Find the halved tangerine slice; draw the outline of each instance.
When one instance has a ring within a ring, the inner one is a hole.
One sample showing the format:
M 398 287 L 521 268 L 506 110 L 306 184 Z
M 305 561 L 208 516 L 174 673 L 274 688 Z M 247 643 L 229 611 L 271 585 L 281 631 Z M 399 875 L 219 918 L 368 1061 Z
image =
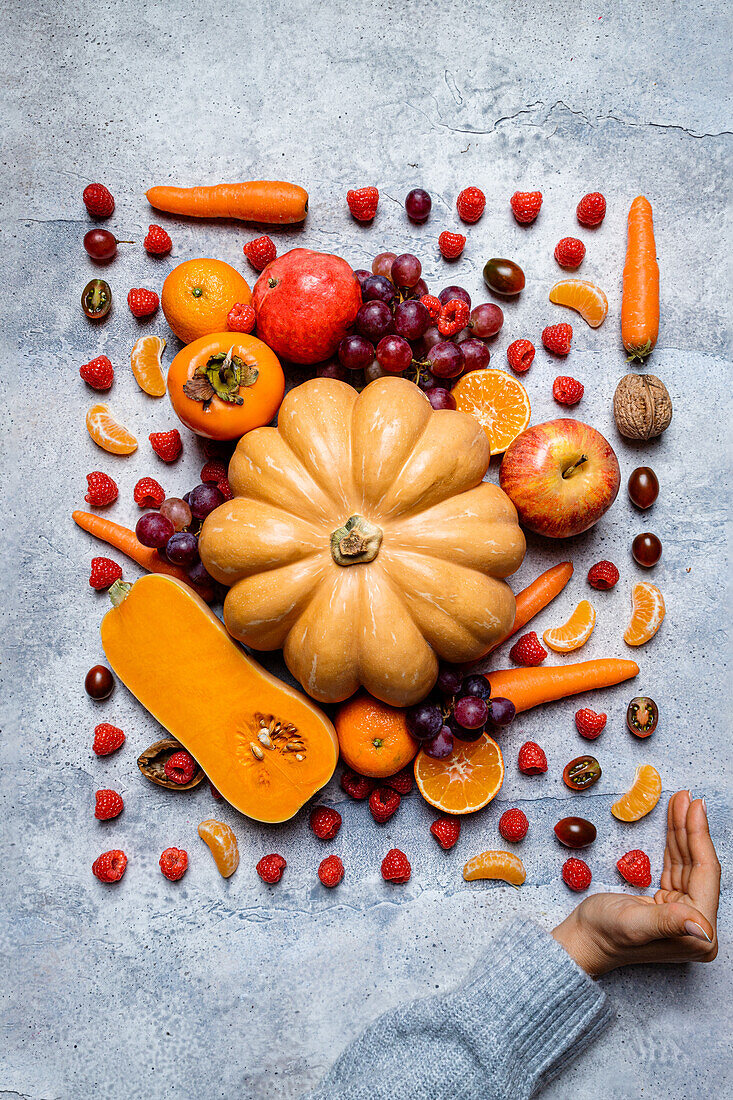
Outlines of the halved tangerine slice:
M 94 442 L 107 452 L 122 455 L 129 455 L 137 449 L 137 439 L 111 415 L 107 406 L 103 404 L 96 404 L 89 409 L 86 415 L 86 426 L 89 433 Z
M 632 646 L 639 646 L 650 640 L 658 630 L 665 616 L 666 611 L 664 598 L 659 588 L 648 582 L 640 582 L 635 585 L 632 594 L 632 615 L 623 637 L 625 642 Z
M 501 752 L 496 742 L 484 733 L 476 742 L 455 741 L 455 746 L 450 756 L 443 759 L 434 759 L 421 750 L 416 759 L 414 769 L 416 783 L 425 800 L 436 808 L 450 814 L 461 815 L 475 812 L 489 803 L 499 791 L 504 777 L 504 765 Z
M 133 374 L 139 386 L 146 394 L 156 397 L 163 397 L 166 391 L 166 385 L 162 370 L 162 353 L 166 346 L 166 339 L 152 335 L 146 335 L 141 337 L 135 344 L 131 353 L 131 364 Z
M 549 299 L 552 303 L 568 307 L 577 311 L 590 327 L 597 328 L 602 324 L 608 314 L 608 301 L 604 292 L 596 285 L 588 281 L 580 279 L 565 279 L 557 282 L 550 290 Z
M 596 621 L 596 612 L 588 600 L 581 600 L 566 623 L 559 627 L 546 630 L 543 634 L 544 643 L 555 652 L 566 653 L 574 651 L 584 645 L 592 634 Z
M 484 369 L 469 372 L 460 379 L 452 391 L 458 410 L 469 413 L 479 421 L 489 440 L 492 455 L 503 453 L 513 440 L 528 426 L 531 413 L 530 402 L 526 391 L 519 381 L 505 371 L 496 369 Z
M 526 871 L 520 858 L 512 853 L 499 850 L 489 850 L 475 856 L 466 863 L 463 869 L 463 880 L 470 881 L 481 879 L 498 879 L 518 887 L 526 881 Z
M 660 798 L 662 790 L 661 778 L 657 770 L 651 765 L 647 764 L 637 767 L 633 784 L 629 790 L 614 803 L 611 809 L 613 816 L 622 821 L 627 822 L 637 821 L 649 813 L 656 805 Z

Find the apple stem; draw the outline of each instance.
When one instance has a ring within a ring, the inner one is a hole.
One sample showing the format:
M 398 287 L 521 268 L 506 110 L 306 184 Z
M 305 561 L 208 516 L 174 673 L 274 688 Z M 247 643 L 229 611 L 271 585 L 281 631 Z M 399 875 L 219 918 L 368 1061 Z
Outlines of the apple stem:
M 583 454 L 579 459 L 562 472 L 562 479 L 568 479 L 581 465 L 587 461 L 587 456 Z

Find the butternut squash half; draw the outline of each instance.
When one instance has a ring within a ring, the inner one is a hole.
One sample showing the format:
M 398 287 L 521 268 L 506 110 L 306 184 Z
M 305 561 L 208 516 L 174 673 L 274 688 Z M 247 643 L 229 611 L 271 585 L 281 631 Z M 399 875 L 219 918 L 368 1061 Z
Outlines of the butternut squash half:
M 102 644 L 108 661 L 115 673 L 150 713 L 193 755 L 229 804 L 254 820 L 272 823 L 289 819 L 332 777 L 338 756 L 338 741 L 332 724 L 311 701 L 264 670 L 231 640 L 221 622 L 190 588 L 170 576 L 149 574 L 128 587 L 119 583 L 110 592 L 117 604 L 105 615 L 101 627 Z

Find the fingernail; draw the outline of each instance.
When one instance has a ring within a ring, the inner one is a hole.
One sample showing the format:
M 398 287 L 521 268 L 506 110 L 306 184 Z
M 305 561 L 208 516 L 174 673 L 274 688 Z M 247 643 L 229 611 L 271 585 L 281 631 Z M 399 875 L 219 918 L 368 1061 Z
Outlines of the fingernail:
M 700 798 L 704 812 L 707 818 L 707 806 L 706 799 L 703 797 Z
M 701 926 L 693 921 L 687 920 L 684 924 L 684 928 L 686 933 L 691 936 L 705 941 L 712 944 L 712 940 Z

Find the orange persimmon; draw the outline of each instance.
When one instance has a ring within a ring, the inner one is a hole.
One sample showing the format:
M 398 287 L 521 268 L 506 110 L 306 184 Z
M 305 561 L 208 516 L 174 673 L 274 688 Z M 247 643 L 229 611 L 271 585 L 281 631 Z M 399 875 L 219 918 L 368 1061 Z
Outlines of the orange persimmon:
M 175 412 L 185 425 L 199 435 L 218 440 L 236 439 L 255 428 L 268 424 L 279 409 L 284 393 L 284 375 L 278 358 L 266 344 L 251 335 L 226 331 L 201 337 L 181 350 L 171 364 L 167 379 L 168 393 Z

